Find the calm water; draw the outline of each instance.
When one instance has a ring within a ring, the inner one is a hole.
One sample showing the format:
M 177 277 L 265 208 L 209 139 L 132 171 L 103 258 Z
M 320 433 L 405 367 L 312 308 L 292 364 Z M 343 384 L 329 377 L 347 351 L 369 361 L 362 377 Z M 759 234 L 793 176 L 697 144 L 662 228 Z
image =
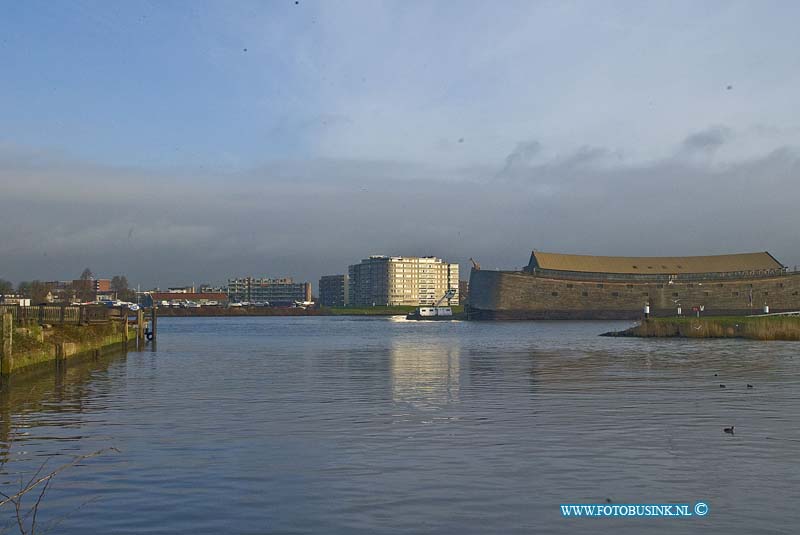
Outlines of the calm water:
M 63 373 L 46 373 L 5 384 L 0 395 L 0 451 L 8 460 L 0 479 L 5 492 L 49 457 L 53 467 L 77 455 L 112 445 L 121 451 L 88 460 L 60 474 L 45 499 L 39 522 L 59 533 L 598 533 L 695 533 L 791 533 L 800 529 L 800 361 L 798 344 L 714 340 L 696 341 L 601 338 L 596 334 L 626 326 L 623 322 L 422 323 L 364 318 L 161 319 L 158 349 L 72 364 Z M 604 502 L 608 497 L 616 503 L 708 501 L 711 511 L 706 518 L 662 519 L 562 519 L 558 504 Z M 0 514 L 0 530 L 12 519 L 7 509 Z M 736 436 L 723 434 L 723 427 L 735 424 Z

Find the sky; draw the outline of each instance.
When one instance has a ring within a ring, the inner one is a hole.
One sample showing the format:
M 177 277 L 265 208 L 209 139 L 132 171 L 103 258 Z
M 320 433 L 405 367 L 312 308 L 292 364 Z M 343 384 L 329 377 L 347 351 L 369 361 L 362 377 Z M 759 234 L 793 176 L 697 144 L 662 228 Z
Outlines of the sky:
M 659 2 L 308 1 L 3 2 L 0 39 L 0 279 L 75 279 L 86 266 L 101 277 L 122 274 L 141 287 L 224 282 L 230 276 L 290 276 L 315 283 L 321 275 L 347 272 L 347 266 L 371 254 L 438 256 L 460 264 L 467 279 L 470 256 L 489 269 L 516 269 L 526 264 L 532 248 L 565 253 L 635 256 L 713 254 L 768 250 L 788 266 L 800 265 L 800 115 L 796 112 L 800 90 L 800 4 L 791 1 Z

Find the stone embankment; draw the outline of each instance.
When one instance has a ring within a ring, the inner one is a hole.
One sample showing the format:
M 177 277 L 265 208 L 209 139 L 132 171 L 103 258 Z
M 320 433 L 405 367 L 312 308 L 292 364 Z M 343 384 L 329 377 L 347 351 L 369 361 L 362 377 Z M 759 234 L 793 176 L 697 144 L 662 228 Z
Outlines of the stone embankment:
M 125 322 L 111 322 L 94 325 L 40 325 L 33 323 L 23 327 L 17 326 L 11 321 L 10 315 L 5 315 L 0 326 L 0 338 L 2 342 L 0 349 L 0 375 L 7 376 L 19 371 L 43 364 L 63 361 L 80 356 L 98 356 L 103 353 L 124 349 L 129 342 L 136 343 L 136 331 Z
M 736 338 L 760 340 L 773 340 L 800 341 L 800 316 L 762 316 L 748 317 L 733 317 L 683 318 L 652 318 L 644 320 L 639 324 L 623 331 L 605 333 L 601 336 L 632 337 L 685 338 Z

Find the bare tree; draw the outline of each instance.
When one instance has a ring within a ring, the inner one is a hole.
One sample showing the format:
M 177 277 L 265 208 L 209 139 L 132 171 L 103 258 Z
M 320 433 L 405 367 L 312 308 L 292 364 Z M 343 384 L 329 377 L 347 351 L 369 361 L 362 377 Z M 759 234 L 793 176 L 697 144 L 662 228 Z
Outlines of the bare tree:
M 35 535 L 37 528 L 37 516 L 43 500 L 54 478 L 63 471 L 78 464 L 84 460 L 110 452 L 120 452 L 115 447 L 108 447 L 88 454 L 75 457 L 72 461 L 68 462 L 45 474 L 44 470 L 48 460 L 45 461 L 27 482 L 21 479 L 19 489 L 15 491 L 8 491 L 0 490 L 0 510 L 9 505 L 14 508 L 14 517 L 16 521 L 16 527 L 21 535 Z M 0 471 L 6 463 L 11 445 L 9 444 L 5 455 L 0 458 Z
M 49 291 L 47 284 L 44 283 L 38 280 L 32 281 L 23 281 L 19 283 L 17 290 L 18 294 L 24 297 L 30 298 L 32 303 L 37 304 L 45 302 Z
M 110 284 L 112 292 L 113 290 L 117 295 L 118 299 L 128 300 L 130 296 L 129 284 L 126 275 L 117 275 L 112 278 Z
M 93 300 L 95 295 L 94 288 L 94 273 L 87 267 L 82 272 L 79 279 L 77 288 L 75 288 L 77 297 L 83 302 Z
M 10 281 L 0 278 L 0 295 L 9 294 L 13 293 L 14 287 L 12 283 Z

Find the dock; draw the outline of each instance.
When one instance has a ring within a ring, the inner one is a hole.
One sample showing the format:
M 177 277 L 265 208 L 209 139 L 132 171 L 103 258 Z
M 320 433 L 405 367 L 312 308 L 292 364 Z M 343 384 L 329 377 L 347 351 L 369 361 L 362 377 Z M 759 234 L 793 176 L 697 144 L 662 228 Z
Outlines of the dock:
M 57 366 L 62 365 L 69 359 L 83 356 L 96 357 L 102 353 L 110 351 L 127 350 L 131 346 L 141 350 L 147 343 L 156 344 L 158 316 L 157 307 L 132 311 L 126 308 L 110 308 L 100 305 L 46 305 L 32 306 L 0 305 L 0 376 L 7 377 L 19 371 L 35 366 L 53 363 Z

